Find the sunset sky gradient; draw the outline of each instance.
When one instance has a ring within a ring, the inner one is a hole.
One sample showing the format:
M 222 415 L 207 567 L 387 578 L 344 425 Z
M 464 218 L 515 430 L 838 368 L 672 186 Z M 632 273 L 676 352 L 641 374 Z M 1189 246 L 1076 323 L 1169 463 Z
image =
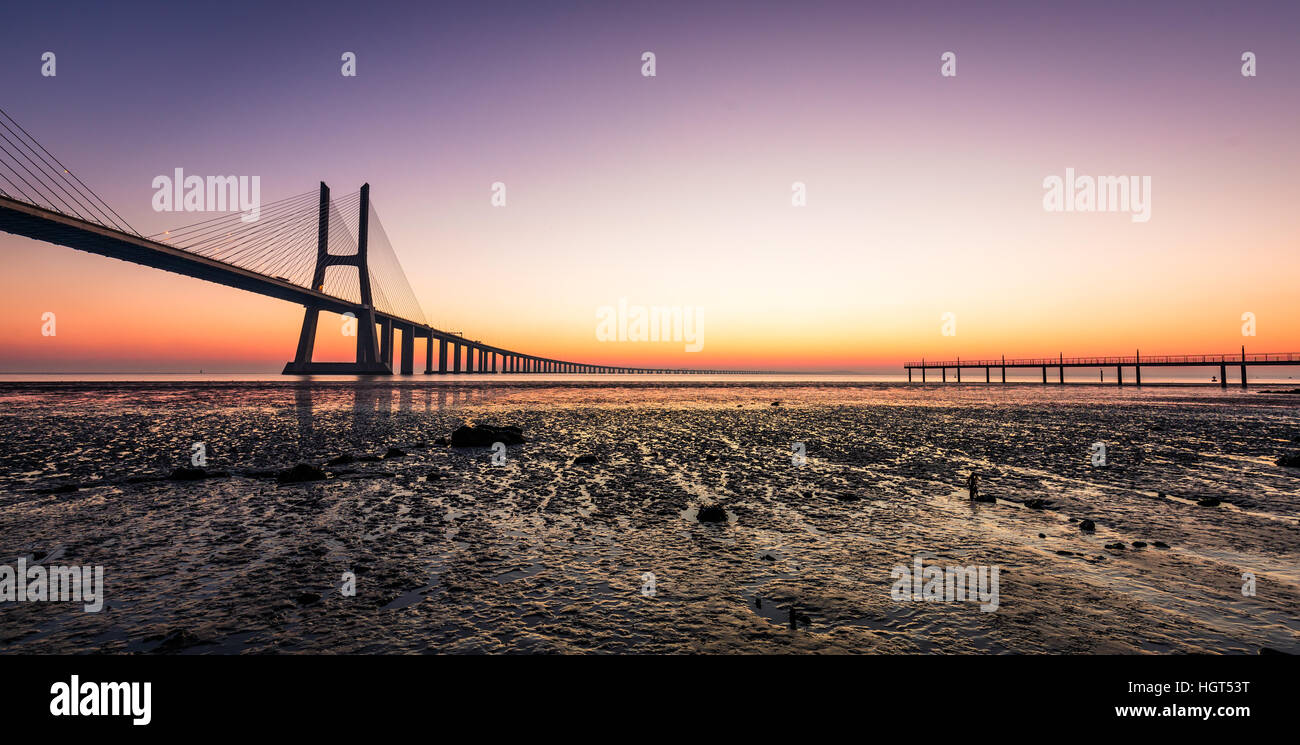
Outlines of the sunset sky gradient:
M 143 234 L 195 222 L 211 215 L 153 212 L 151 181 L 170 173 L 260 175 L 263 202 L 314 189 L 321 179 L 342 195 L 369 181 L 374 202 L 431 324 L 498 345 L 544 356 L 607 364 L 897 373 L 906 358 L 1191 353 L 1300 351 L 1297 278 L 1300 274 L 1300 3 L 1272 3 L 888 3 L 563 3 L 198 5 L 170 3 L 12 5 L 0 27 L 0 104 Z M 303 309 L 274 299 L 0 233 L 0 371 L 278 371 L 293 353 Z M 1047 213 L 1042 180 L 1069 167 L 1082 174 L 1151 176 L 1151 221 L 1137 224 L 1126 214 Z M 705 349 L 689 355 L 680 343 L 601 343 L 595 335 L 598 308 L 620 301 L 704 308 Z M 324 322 L 316 359 L 347 359 L 351 342 Z M 940 77 L 940 54 L 957 53 L 958 77 Z M 342 52 L 358 54 L 358 77 L 340 76 Z M 57 53 L 57 78 L 40 76 L 41 53 Z M 807 183 L 808 206 L 791 207 L 791 183 Z M 1242 51 L 1258 57 L 1258 77 L 1240 75 Z M 488 203 L 494 181 L 508 185 L 507 207 Z M 641 77 L 641 53 L 657 55 L 657 77 Z M 42 337 L 40 318 L 55 311 L 58 336 Z M 957 336 L 940 335 L 944 312 L 957 315 Z M 1257 337 L 1243 338 L 1241 315 L 1257 316 Z

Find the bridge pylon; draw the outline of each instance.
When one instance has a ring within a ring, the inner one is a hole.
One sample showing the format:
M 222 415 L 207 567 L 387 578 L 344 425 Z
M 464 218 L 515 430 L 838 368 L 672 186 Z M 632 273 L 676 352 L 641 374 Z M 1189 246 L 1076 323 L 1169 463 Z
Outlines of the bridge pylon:
M 325 270 L 331 266 L 353 266 L 357 268 L 361 299 L 361 306 L 355 310 L 357 317 L 356 362 L 313 362 L 312 357 L 319 315 L 322 309 L 316 305 L 307 303 L 295 359 L 285 365 L 283 374 L 393 374 L 392 365 L 380 352 L 368 262 L 369 184 L 362 185 L 360 192 L 360 215 L 358 224 L 357 253 L 349 255 L 330 254 L 328 250 L 330 198 L 329 187 L 321 181 L 318 226 L 318 247 L 311 289 L 323 291 Z

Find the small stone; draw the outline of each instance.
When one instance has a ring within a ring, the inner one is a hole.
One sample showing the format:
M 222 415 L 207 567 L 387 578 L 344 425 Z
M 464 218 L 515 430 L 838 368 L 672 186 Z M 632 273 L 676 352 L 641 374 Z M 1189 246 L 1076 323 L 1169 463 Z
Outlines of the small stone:
M 1095 524 L 1092 520 L 1084 519 L 1079 524 L 1079 529 L 1083 531 L 1090 532 L 1096 531 Z
M 355 462 L 355 458 L 349 453 L 343 453 L 328 461 L 327 460 L 327 465 L 340 465 L 349 464 Z
M 1043 509 L 1051 503 L 1047 500 L 1038 498 L 1026 500 L 1023 504 L 1026 508 L 1033 509 Z
M 598 457 L 592 454 L 585 454 L 577 457 L 573 460 L 572 465 L 585 465 L 598 463 Z
M 1126 548 L 1124 542 L 1116 542 L 1112 544 L 1106 544 L 1105 548 L 1118 551 L 1122 551 Z
M 320 601 L 321 597 L 318 593 L 308 592 L 301 592 L 295 599 L 298 604 L 303 605 L 308 605 Z
M 1145 548 L 1148 544 L 1143 541 L 1133 541 L 1132 546 L 1135 548 Z
M 1279 466 L 1300 468 L 1300 453 L 1293 453 L 1281 456 L 1276 462 Z M 1300 442 L 1300 437 L 1296 439 Z
M 399 448 L 393 447 L 389 447 L 383 457 L 386 458 L 406 457 L 407 453 Z
M 1160 541 L 1153 541 L 1152 546 L 1159 549 L 1167 549 L 1170 547 L 1167 543 Z
M 1043 533 L 1039 533 L 1038 536 L 1041 539 L 1045 539 L 1046 537 L 1047 536 Z
M 1216 507 L 1221 504 L 1221 500 L 1217 498 L 1207 498 L 1198 501 L 1197 504 L 1203 507 Z

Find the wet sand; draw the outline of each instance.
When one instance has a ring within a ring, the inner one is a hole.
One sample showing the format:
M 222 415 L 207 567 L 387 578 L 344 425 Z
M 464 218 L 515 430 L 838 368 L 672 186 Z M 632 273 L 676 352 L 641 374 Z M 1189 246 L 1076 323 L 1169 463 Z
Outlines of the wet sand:
M 1300 397 L 1213 389 L 813 384 L 675 384 L 467 385 L 422 383 L 0 384 L 0 561 L 104 566 L 106 609 L 94 615 L 71 603 L 0 603 L 0 653 L 499 653 L 503 652 L 1218 653 L 1300 652 L 1300 471 L 1274 462 L 1300 449 Z M 893 601 L 890 570 L 919 556 L 943 564 L 1000 566 L 1000 607 L 990 614 L 971 603 Z M 520 426 L 529 443 L 509 447 L 500 466 L 489 449 L 450 448 L 436 442 L 464 422 Z M 193 442 L 204 442 L 212 478 L 178 482 L 162 478 L 189 462 Z M 281 485 L 273 474 L 301 461 L 322 465 L 330 479 Z M 971 504 L 962 486 L 973 469 L 997 504 Z M 705 503 L 725 507 L 725 523 L 701 523 L 695 510 Z M 1091 465 L 1092 443 L 1106 443 L 1107 466 Z M 356 575 L 355 597 L 340 592 L 344 571 Z M 1256 596 L 1241 595 L 1245 571 L 1256 575 Z M 795 442 L 806 444 L 806 465 L 791 462 Z M 646 572 L 655 574 L 654 597 L 641 593 Z M 342 453 L 373 458 L 324 466 Z M 1022 506 L 1035 497 L 1050 501 L 1045 510 Z M 1081 519 L 1095 520 L 1094 534 L 1079 530 Z

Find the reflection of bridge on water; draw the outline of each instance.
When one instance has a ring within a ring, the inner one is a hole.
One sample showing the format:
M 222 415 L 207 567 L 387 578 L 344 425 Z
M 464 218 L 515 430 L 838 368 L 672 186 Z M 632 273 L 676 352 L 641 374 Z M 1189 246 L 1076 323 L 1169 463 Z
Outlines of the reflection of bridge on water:
M 329 400 L 331 409 L 344 410 L 338 403 L 339 397 L 351 397 L 352 428 L 355 435 L 365 435 L 378 419 L 396 414 L 432 414 L 463 406 L 486 404 L 502 397 L 507 392 L 492 386 L 416 386 L 362 385 L 344 387 L 332 385 L 327 389 L 310 385 L 294 385 L 294 411 L 297 419 L 299 442 L 310 442 L 314 436 L 317 407 L 323 403 L 317 398 Z M 430 435 L 430 439 L 449 434 L 445 431 Z

